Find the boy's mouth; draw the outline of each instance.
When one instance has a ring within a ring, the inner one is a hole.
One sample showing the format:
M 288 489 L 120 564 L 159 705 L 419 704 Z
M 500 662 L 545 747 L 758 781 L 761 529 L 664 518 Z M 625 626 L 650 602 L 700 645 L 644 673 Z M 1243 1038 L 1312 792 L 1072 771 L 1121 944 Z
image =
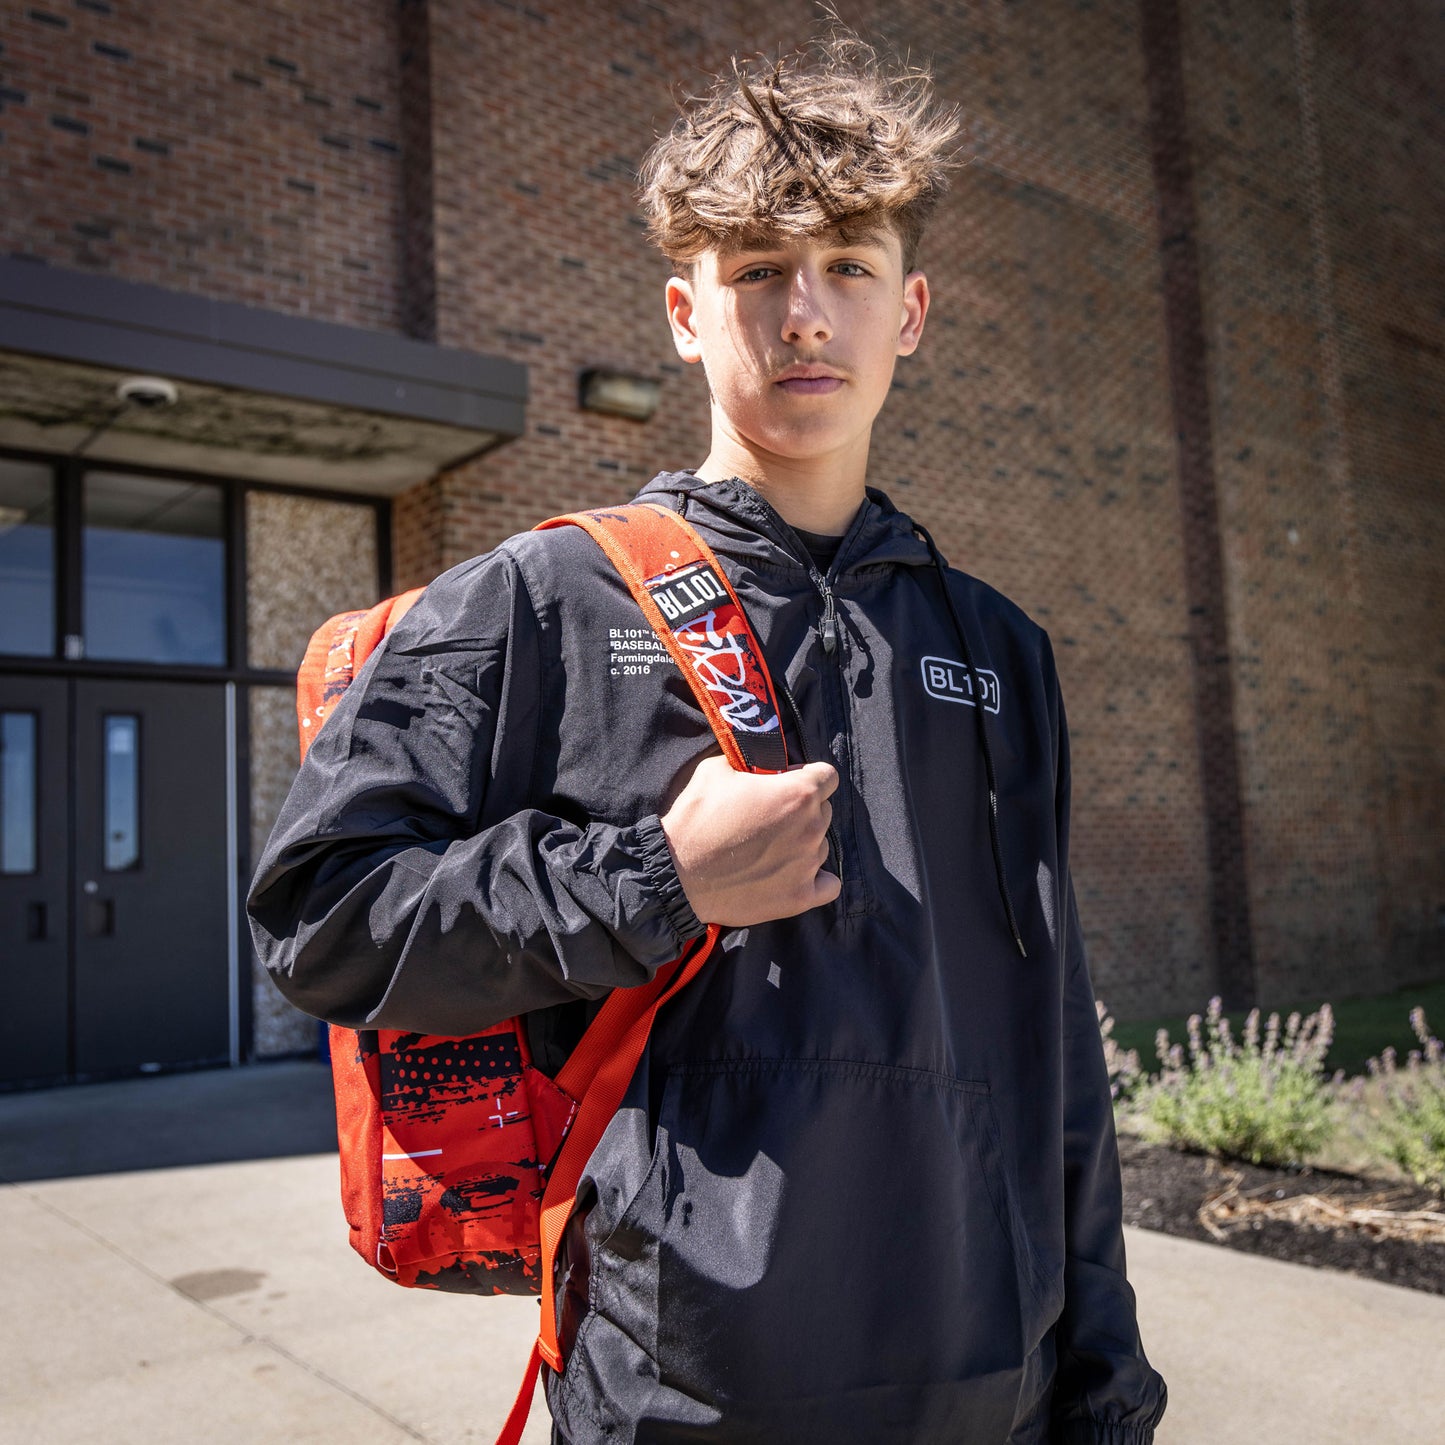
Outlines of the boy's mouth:
M 818 395 L 831 393 L 845 385 L 842 377 L 823 365 L 795 364 L 778 373 L 774 384 L 790 394 L 797 395 Z

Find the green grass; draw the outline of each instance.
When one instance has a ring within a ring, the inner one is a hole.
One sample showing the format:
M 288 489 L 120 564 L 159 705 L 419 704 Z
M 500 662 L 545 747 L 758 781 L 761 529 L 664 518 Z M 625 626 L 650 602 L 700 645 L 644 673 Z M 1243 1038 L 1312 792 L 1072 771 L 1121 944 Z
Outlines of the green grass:
M 1433 1034 L 1439 1037 L 1445 1029 L 1445 981 L 1408 988 L 1380 997 L 1341 1000 L 1318 998 L 1282 1003 L 1267 998 L 1261 1001 L 1261 1035 L 1269 1012 L 1278 1011 L 1282 1023 L 1294 1009 L 1306 1016 L 1329 1001 L 1335 1014 L 1334 1039 L 1325 1063 L 1327 1074 L 1342 1068 L 1348 1076 L 1365 1072 L 1367 1058 L 1379 1055 L 1386 1046 L 1394 1045 L 1402 1061 L 1410 1048 L 1419 1047 L 1408 1022 L 1411 1009 L 1423 1006 Z M 1158 1028 L 1168 1029 L 1171 1043 L 1187 1044 L 1186 1014 L 1164 1018 L 1115 1023 L 1113 1038 L 1124 1049 L 1138 1049 L 1142 1067 L 1151 1074 L 1159 1068 L 1155 1052 L 1155 1038 Z M 1241 1036 L 1248 1010 L 1226 1012 L 1236 1038 Z M 1203 1015 L 1208 999 L 1200 999 L 1197 1011 Z

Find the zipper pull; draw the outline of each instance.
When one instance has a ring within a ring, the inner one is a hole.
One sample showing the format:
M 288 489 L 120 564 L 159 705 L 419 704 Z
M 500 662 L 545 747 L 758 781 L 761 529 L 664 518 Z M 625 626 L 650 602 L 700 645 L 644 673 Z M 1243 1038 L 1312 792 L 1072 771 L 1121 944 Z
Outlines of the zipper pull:
M 833 595 L 830 588 L 823 581 L 822 588 L 824 600 L 824 610 L 821 627 L 821 631 L 825 654 L 832 656 L 836 649 L 837 639 L 836 615 Z

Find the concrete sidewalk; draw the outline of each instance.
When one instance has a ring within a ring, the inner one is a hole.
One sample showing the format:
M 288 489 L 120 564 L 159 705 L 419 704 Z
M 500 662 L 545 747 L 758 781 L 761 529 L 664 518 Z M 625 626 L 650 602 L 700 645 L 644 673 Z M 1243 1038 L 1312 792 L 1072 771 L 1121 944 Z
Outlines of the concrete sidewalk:
M 486 1445 L 506 1415 L 534 1332 L 537 1306 L 530 1298 L 485 1300 L 395 1289 L 363 1266 L 346 1245 L 337 1192 L 328 1074 L 320 1064 L 291 1063 L 0 1097 L 0 1227 L 9 1247 L 0 1324 L 0 1441 L 86 1445 L 267 1445 L 271 1443 L 432 1441 L 439 1445 Z M 1316 1445 L 1437 1438 L 1445 1411 L 1445 1299 L 1130 1229 L 1127 1244 L 1146 1347 L 1171 1388 L 1160 1445 L 1210 1445 L 1255 1439 Z M 539 1397 L 525 1441 L 546 1442 L 548 1417 Z

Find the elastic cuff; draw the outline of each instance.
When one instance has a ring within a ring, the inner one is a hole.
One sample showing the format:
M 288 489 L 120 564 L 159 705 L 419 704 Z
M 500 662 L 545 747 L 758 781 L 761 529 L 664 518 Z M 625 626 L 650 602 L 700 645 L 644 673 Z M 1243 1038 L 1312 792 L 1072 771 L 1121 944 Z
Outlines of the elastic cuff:
M 1129 1425 L 1093 1420 L 1074 1419 L 1062 1422 L 1056 1426 L 1053 1438 L 1055 1445 L 1152 1445 L 1155 1430 L 1149 1425 Z
M 681 884 L 659 816 L 649 815 L 638 823 L 634 829 L 640 848 L 640 859 L 644 870 L 656 893 L 666 919 L 675 936 L 679 950 L 687 943 L 705 933 L 706 927 L 696 916 Z

